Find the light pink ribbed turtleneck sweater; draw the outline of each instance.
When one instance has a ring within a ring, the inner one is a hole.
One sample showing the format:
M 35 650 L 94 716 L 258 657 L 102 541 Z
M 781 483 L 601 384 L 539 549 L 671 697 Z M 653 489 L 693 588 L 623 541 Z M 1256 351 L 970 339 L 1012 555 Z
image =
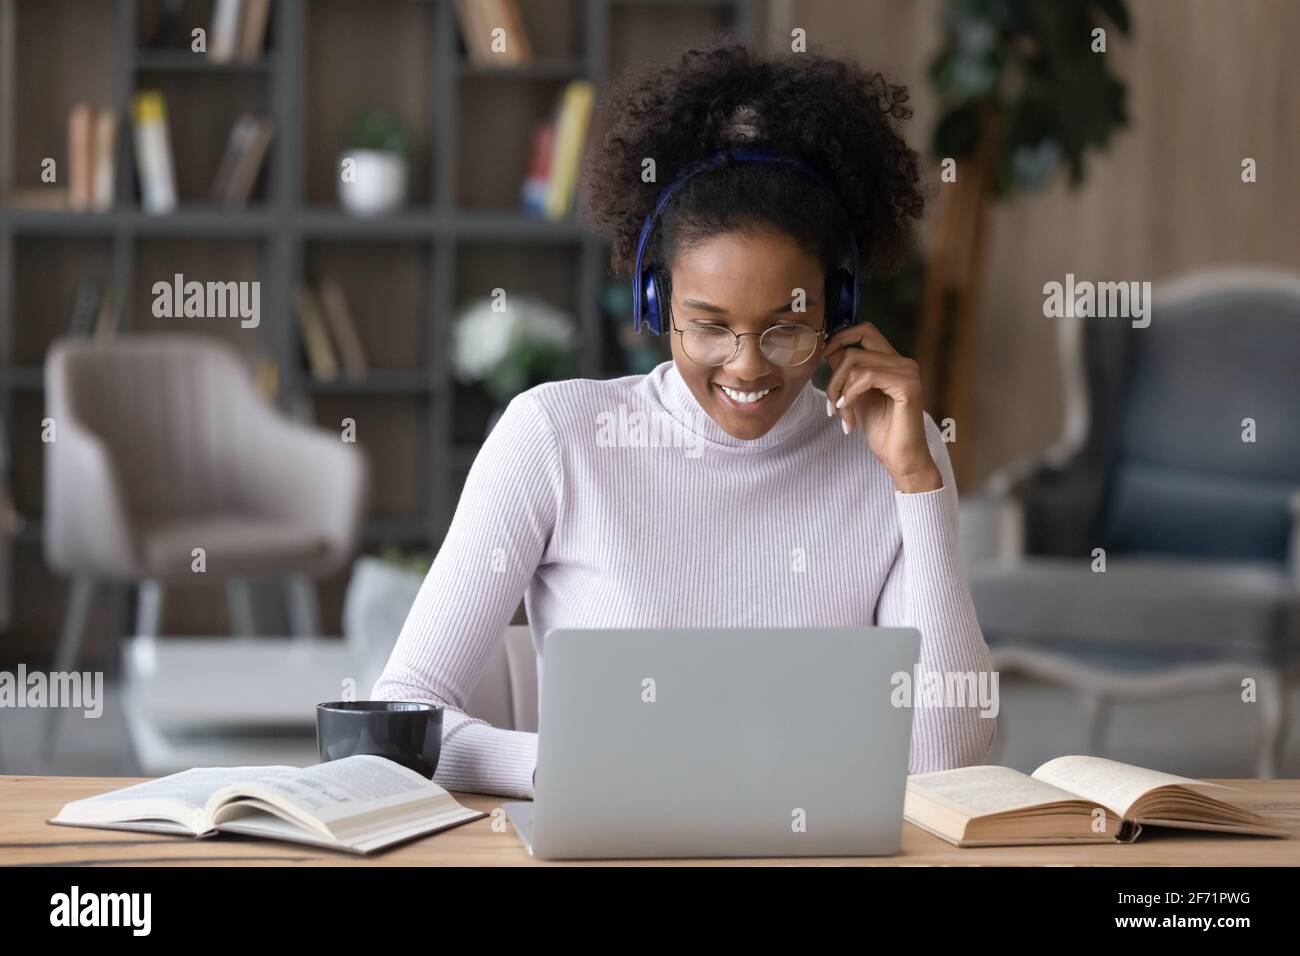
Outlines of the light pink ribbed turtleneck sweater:
M 523 596 L 542 673 L 545 633 L 553 627 L 783 627 L 909 625 L 921 630 L 921 672 L 988 672 L 991 665 L 959 561 L 956 533 L 957 500 L 949 458 L 935 422 L 925 416 L 926 436 L 946 486 L 927 493 L 899 493 L 859 431 L 844 435 L 838 417 L 827 418 L 824 393 L 808 383 L 770 432 L 752 441 L 733 438 L 705 413 L 670 361 L 647 374 L 608 380 L 573 380 L 537 386 L 511 401 L 472 465 L 456 514 L 371 697 L 439 702 L 445 706 L 442 756 L 434 779 L 446 789 L 532 798 L 538 735 L 494 727 L 463 712 L 469 693 Z M 914 711 L 910 773 L 982 763 L 995 737 L 996 721 L 971 708 L 918 707 Z

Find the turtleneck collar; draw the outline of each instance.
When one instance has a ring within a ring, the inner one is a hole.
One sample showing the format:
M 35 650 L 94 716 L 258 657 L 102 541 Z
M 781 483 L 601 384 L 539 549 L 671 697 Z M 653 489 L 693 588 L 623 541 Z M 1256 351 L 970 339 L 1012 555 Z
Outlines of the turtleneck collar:
M 703 439 L 706 443 L 732 451 L 755 452 L 778 446 L 814 423 L 812 413 L 816 410 L 817 398 L 810 379 L 781 417 L 765 434 L 754 439 L 743 439 L 730 435 L 701 406 L 689 386 L 681 376 L 672 360 L 668 360 L 655 367 L 647 376 L 652 392 L 666 412 L 684 428 Z

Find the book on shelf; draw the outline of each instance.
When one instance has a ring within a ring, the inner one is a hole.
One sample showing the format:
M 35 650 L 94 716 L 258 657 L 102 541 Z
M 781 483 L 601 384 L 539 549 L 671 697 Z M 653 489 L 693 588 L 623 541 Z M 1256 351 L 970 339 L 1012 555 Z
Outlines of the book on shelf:
M 215 63 L 227 63 L 234 59 L 238 46 L 240 34 L 240 0 L 215 0 L 208 40 L 208 57 Z
M 490 0 L 489 8 L 495 8 L 494 13 L 496 21 L 506 28 L 507 48 L 507 55 L 512 57 L 509 62 L 513 65 L 531 62 L 534 58 L 534 53 L 528 33 L 524 26 L 521 11 L 517 0 Z
M 111 338 L 119 329 L 121 314 L 121 294 L 116 284 L 99 282 L 91 279 L 84 279 L 78 283 L 74 296 L 72 312 L 67 332 L 69 336 L 80 337 Z
M 530 150 L 530 158 L 527 176 L 521 191 L 521 197 L 524 213 L 534 217 L 541 217 L 544 213 L 556 131 L 554 122 L 549 120 L 537 123 L 534 127 Z
M 176 186 L 165 103 L 162 94 L 155 90 L 141 90 L 132 97 L 132 115 L 135 137 L 135 150 L 144 211 L 153 214 L 163 214 L 174 210 L 177 202 Z
M 903 816 L 907 821 L 958 847 L 981 846 L 1133 842 L 1145 826 L 1281 837 L 1290 835 L 1279 823 L 1254 812 L 1241 803 L 1242 790 L 1090 756 L 1062 756 L 1046 762 L 1030 775 L 1000 766 L 974 766 L 908 776 Z
M 68 196 L 69 208 L 75 211 L 84 211 L 90 209 L 93 189 L 93 161 L 94 113 L 88 103 L 78 102 L 70 110 L 68 121 L 68 175 L 69 189 Z
M 256 62 L 262 55 L 270 7 L 270 0 L 244 0 L 240 16 L 238 50 L 238 58 L 244 62 Z
M 318 282 L 319 298 L 337 349 L 345 378 L 352 381 L 364 381 L 369 375 L 368 364 L 358 332 L 341 285 L 332 277 L 323 277 Z
M 461 36 L 471 63 L 489 66 L 513 66 L 532 61 L 534 52 L 516 0 L 455 0 L 454 8 Z M 501 44 L 493 37 L 493 30 L 502 29 Z
M 91 195 L 90 205 L 93 210 L 101 212 L 111 210 L 114 200 L 116 161 L 117 113 L 109 109 L 101 109 L 96 113 L 93 137 L 93 153 Z
M 565 219 L 571 212 L 575 195 L 580 163 L 588 131 L 594 99 L 594 90 L 589 80 L 575 78 L 566 85 L 556 119 L 556 130 L 544 207 L 545 218 L 557 221 Z
M 215 202 L 224 202 L 230 186 L 239 157 L 246 151 L 256 120 L 251 114 L 242 113 L 232 125 L 226 147 L 219 165 L 212 188 L 211 197 Z
M 74 295 L 72 311 L 67 334 L 74 337 L 89 336 L 94 333 L 101 302 L 101 286 L 96 280 L 84 279 L 78 283 Z
M 481 10 L 475 0 L 455 0 L 454 8 L 461 38 L 471 62 L 485 64 L 491 62 L 490 37 L 481 14 Z
M 303 345 L 311 375 L 316 381 L 325 382 L 334 381 L 338 376 L 338 366 L 331 344 L 323 315 L 314 295 L 307 284 L 301 282 L 296 291 L 296 311 Z
M 240 115 L 232 126 L 226 149 L 213 184 L 212 197 L 215 202 L 240 207 L 247 205 L 265 158 L 272 135 L 271 120 L 245 113 Z
M 110 109 L 96 110 L 86 103 L 80 101 L 70 109 L 68 124 L 68 189 L 66 195 L 67 208 L 74 211 L 106 211 L 112 207 L 114 187 L 116 128 L 116 114 Z
M 208 767 L 193 769 L 70 802 L 45 822 L 56 825 L 161 833 L 207 838 L 227 833 L 320 846 L 363 855 L 487 816 L 486 812 L 464 806 L 439 784 L 393 761 L 370 755 L 356 755 L 303 768 L 276 766 Z
M 109 283 L 104 288 L 100 296 L 94 328 L 95 339 L 104 340 L 112 338 L 116 334 L 120 324 L 121 310 L 121 297 L 118 287 L 113 283 Z

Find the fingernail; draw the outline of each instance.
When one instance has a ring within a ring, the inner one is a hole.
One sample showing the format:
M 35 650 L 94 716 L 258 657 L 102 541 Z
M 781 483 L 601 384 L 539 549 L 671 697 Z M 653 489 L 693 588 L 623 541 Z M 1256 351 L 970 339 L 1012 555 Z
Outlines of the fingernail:
M 848 423 L 846 419 L 841 419 L 843 431 L 845 435 L 849 434 L 850 428 Z
M 826 405 L 826 412 L 828 417 L 832 417 L 834 410 L 831 402 L 828 397 Z
M 841 396 L 837 401 L 835 405 L 836 408 L 842 408 L 845 402 L 845 397 Z

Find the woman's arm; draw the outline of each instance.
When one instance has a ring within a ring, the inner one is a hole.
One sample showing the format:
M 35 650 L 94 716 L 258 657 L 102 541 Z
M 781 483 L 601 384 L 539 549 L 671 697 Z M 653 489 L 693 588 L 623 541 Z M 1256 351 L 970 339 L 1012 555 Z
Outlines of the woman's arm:
M 538 735 L 499 728 L 465 714 L 464 707 L 484 665 L 494 651 L 548 545 L 563 490 L 563 471 L 554 431 L 533 396 L 525 393 L 511 401 L 476 456 L 447 534 L 412 607 L 387 664 L 371 693 L 372 698 L 432 701 L 444 705 L 442 751 L 434 780 L 447 789 L 532 798 Z
M 918 773 L 984 763 L 996 737 L 998 686 L 961 566 L 957 542 L 957 497 L 950 459 L 937 426 L 927 414 L 924 419 L 928 447 L 943 477 L 943 486 L 933 491 L 909 494 L 895 489 L 894 496 L 902 538 L 901 546 L 881 593 L 876 610 L 876 623 L 883 626 L 912 626 L 921 630 L 921 685 L 911 687 L 914 712 L 909 773 Z M 965 707 L 917 707 L 924 694 L 926 674 L 938 674 L 947 688 L 950 676 L 973 674 L 973 679 L 952 679 L 951 686 L 974 691 Z

